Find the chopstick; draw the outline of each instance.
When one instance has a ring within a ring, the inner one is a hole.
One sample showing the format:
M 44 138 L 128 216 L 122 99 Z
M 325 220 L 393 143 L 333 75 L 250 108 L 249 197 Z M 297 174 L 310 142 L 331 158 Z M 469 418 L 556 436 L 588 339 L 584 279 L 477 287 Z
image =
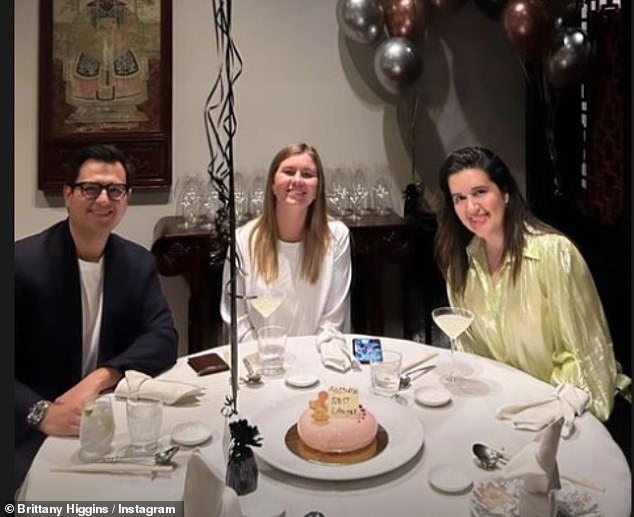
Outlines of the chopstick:
M 94 463 L 92 464 L 56 466 L 50 468 L 50 472 L 67 472 L 90 473 L 104 473 L 108 472 L 113 473 L 142 473 L 165 472 L 169 472 L 173 471 L 173 465 L 147 465 L 123 463 Z

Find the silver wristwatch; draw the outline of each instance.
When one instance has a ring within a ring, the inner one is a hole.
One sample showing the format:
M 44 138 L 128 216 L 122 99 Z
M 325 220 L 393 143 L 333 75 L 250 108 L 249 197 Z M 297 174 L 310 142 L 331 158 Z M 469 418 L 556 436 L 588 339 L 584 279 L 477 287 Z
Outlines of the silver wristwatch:
M 40 400 L 31 406 L 27 415 L 27 422 L 30 427 L 37 428 L 43 419 L 51 403 L 45 400 Z

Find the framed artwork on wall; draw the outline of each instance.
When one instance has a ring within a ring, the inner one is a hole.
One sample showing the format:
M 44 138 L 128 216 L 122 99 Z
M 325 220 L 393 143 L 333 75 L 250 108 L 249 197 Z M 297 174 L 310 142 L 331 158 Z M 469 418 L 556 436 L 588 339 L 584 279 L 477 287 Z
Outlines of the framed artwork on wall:
M 119 146 L 134 164 L 136 172 L 135 190 L 148 191 L 168 190 L 171 185 L 172 51 L 172 0 L 40 0 L 38 188 L 48 194 L 61 193 L 65 174 L 77 149 L 93 143 L 109 143 Z

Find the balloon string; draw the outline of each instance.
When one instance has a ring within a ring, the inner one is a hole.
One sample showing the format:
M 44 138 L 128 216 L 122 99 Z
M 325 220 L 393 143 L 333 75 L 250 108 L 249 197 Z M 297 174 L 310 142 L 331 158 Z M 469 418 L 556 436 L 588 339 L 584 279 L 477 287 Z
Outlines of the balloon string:
M 526 82 L 530 85 L 528 86 L 536 90 L 535 84 L 533 82 L 529 72 L 528 71 L 526 67 L 526 65 L 523 58 L 518 56 L 518 61 L 523 72 Z
M 523 58 L 517 57 L 523 72 L 529 89 L 533 90 L 544 111 L 544 128 L 548 155 L 553 171 L 553 178 L 554 196 L 560 196 L 564 193 L 562 191 L 563 179 L 559 171 L 556 145 L 555 140 L 555 124 L 558 104 L 552 96 L 545 68 L 541 59 L 534 63 L 530 72 Z
M 555 139 L 555 123 L 557 115 L 557 111 L 558 107 L 557 98 L 552 95 L 547 76 L 546 71 L 544 66 L 542 66 L 540 76 L 544 102 L 544 106 L 546 114 L 545 125 L 545 131 L 549 156 L 553 170 L 553 178 L 554 196 L 560 196 L 564 193 L 562 191 L 563 181 L 558 164 L 558 156 Z
M 411 152 L 412 156 L 412 163 L 411 167 L 412 183 L 415 183 L 416 171 L 416 144 L 417 146 L 416 138 L 417 116 L 419 97 L 417 91 L 414 95 L 414 101 L 412 109 L 410 130 L 411 132 L 411 142 L 412 148 Z

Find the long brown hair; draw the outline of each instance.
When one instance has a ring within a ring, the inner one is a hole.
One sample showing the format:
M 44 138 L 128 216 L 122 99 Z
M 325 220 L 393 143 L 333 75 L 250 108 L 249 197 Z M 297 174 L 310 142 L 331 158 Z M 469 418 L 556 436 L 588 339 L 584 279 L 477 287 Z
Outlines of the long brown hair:
M 466 169 L 478 169 L 484 171 L 490 180 L 495 183 L 501 192 L 509 195 L 503 219 L 504 243 L 502 261 L 510 255 L 512 278 L 515 283 L 521 269 L 523 251 L 525 243 L 525 234 L 530 226 L 543 233 L 559 233 L 553 228 L 536 218 L 529 209 L 508 167 L 499 156 L 486 148 L 478 147 L 464 147 L 454 151 L 446 158 L 439 171 L 439 186 L 442 198 L 438 208 L 438 227 L 435 239 L 435 257 L 441 271 L 455 293 L 462 294 L 465 290 L 468 268 L 468 259 L 466 247 L 475 235 L 465 227 L 456 214 L 448 182 L 450 176 Z
M 281 163 L 289 157 L 302 154 L 308 154 L 315 164 L 318 182 L 318 188 L 316 198 L 308 208 L 302 243 L 302 265 L 301 269 L 302 277 L 313 283 L 318 280 L 322 264 L 331 239 L 326 212 L 324 173 L 322 162 L 316 149 L 304 143 L 300 143 L 283 148 L 277 153 L 270 164 L 266 185 L 263 211 L 261 216 L 255 224 L 249 238 L 249 244 L 256 272 L 269 284 L 278 277 L 278 269 L 277 242 L 279 238 L 276 211 L 276 200 L 272 188 L 274 177 Z

